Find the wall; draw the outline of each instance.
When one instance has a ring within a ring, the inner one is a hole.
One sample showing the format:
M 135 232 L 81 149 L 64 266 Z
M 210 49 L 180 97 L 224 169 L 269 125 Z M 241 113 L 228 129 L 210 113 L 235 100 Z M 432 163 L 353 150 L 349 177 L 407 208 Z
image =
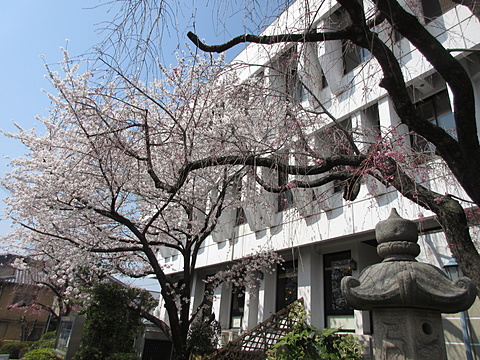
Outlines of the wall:
M 9 308 L 18 301 L 20 296 L 36 296 L 36 301 L 50 306 L 53 302 L 53 293 L 47 289 L 34 285 L 5 282 L 0 282 L 0 339 L 9 340 L 38 340 L 45 331 L 49 318 L 49 313 L 43 310 L 28 308 Z

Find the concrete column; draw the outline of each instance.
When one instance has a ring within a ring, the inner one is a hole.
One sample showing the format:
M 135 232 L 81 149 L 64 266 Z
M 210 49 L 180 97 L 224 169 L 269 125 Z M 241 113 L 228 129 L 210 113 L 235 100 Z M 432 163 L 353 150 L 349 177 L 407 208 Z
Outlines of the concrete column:
M 220 322 L 220 323 L 223 329 L 225 325 L 221 322 L 225 320 L 221 318 L 222 314 L 221 304 L 222 300 L 223 290 L 223 286 L 222 286 L 215 288 L 212 304 L 212 313 L 215 314 L 215 319 Z
M 258 288 L 252 289 L 250 288 L 245 291 L 245 308 L 243 321 L 242 326 L 242 330 L 248 330 L 254 327 L 258 324 L 259 304 L 259 293 Z
M 312 324 L 322 329 L 324 324 L 323 315 L 323 309 L 324 305 L 323 288 L 321 278 L 323 272 L 322 257 L 310 247 L 300 248 L 298 262 L 298 298 L 303 298 L 306 312 L 311 315 L 310 318 Z
M 330 41 L 320 42 L 318 45 L 318 49 L 319 61 L 325 77 L 332 93 L 336 95 L 340 94 L 343 90 L 341 83 L 344 71 L 342 48 L 342 40 L 332 40 Z M 333 19 L 329 18 L 320 22 L 318 29 L 321 31 L 325 31 L 334 30 L 338 19 Z
M 256 322 L 261 322 L 269 317 L 275 313 L 276 291 L 276 272 L 268 273 L 270 272 L 264 272 L 264 278 L 260 285 L 259 289 L 258 304 L 258 321 Z
M 204 296 L 203 296 L 205 285 L 200 274 L 200 277 L 197 271 L 193 275 L 191 292 L 190 305 L 191 305 L 190 310 L 191 313 L 198 307 L 203 300 Z
M 392 127 L 396 127 L 396 135 L 401 136 L 405 136 L 403 141 L 405 146 L 410 146 L 410 140 L 408 136 L 406 136 L 409 132 L 408 126 L 404 124 L 401 124 L 400 118 L 395 111 L 393 103 L 389 97 L 385 96 L 378 101 L 378 105 L 380 125 L 382 129 L 391 129 Z M 389 135 L 390 137 L 393 135 Z

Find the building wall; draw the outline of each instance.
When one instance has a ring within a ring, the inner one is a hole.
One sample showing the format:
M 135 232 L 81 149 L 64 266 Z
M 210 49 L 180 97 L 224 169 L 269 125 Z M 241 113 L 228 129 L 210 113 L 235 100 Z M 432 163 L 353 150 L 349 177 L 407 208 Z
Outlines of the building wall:
M 49 318 L 49 314 L 46 310 L 33 309 L 29 307 L 24 308 L 14 306 L 24 299 L 30 299 L 33 295 L 37 301 L 50 306 L 53 302 L 53 293 L 47 289 L 35 285 L 27 284 L 20 284 L 9 282 L 0 282 L 0 339 L 7 340 L 38 340 L 45 331 Z
M 199 304 L 203 293 L 205 276 L 223 268 L 233 261 L 263 249 L 274 249 L 287 260 L 298 260 L 298 297 L 302 297 L 311 322 L 320 329 L 330 324 L 341 325 L 366 339 L 371 332 L 370 316 L 368 312 L 356 311 L 350 316 L 327 317 L 325 313 L 327 292 L 324 261 L 330 255 L 347 250 L 357 266 L 350 271 L 357 278 L 362 269 L 381 260 L 376 253 L 374 228 L 378 221 L 386 219 L 392 208 L 397 208 L 401 216 L 418 222 L 422 233 L 419 243 L 423 252 L 417 259 L 441 267 L 448 262 L 451 256 L 444 238 L 433 218 L 433 214 L 405 199 L 396 191 L 370 179 L 363 183 L 356 201 L 348 202 L 328 187 L 308 191 L 321 197 L 325 192 L 329 195 L 321 202 L 312 205 L 305 201 L 305 193 L 293 192 L 293 208 L 280 212 L 268 213 L 260 205 L 252 210 L 249 222 L 239 226 L 228 223 L 221 224 L 222 236 L 209 238 L 202 247 L 197 262 L 199 269 L 194 287 L 192 305 Z M 317 74 L 323 68 L 330 86 L 320 89 L 318 77 L 311 83 L 316 95 L 331 114 L 341 121 L 350 117 L 353 127 L 369 127 L 373 123 L 366 110 L 374 104 L 378 107 L 379 121 L 385 137 L 394 126 L 399 134 L 408 134 L 406 126 L 400 125 L 391 101 L 383 89 L 378 86 L 381 76 L 380 67 L 373 61 L 366 62 L 346 74 L 332 64 L 338 60 L 340 43 L 330 43 L 301 45 L 308 61 L 302 64 Z M 426 26 L 448 48 L 461 48 L 476 47 L 480 39 L 480 24 L 465 7 L 457 6 Z M 446 88 L 435 74 L 430 64 L 405 39 L 398 42 L 394 49 L 401 61 L 408 84 L 412 89 L 414 101 L 420 101 Z M 245 296 L 246 306 L 242 327 L 243 331 L 249 329 L 275 312 L 277 273 L 265 271 L 257 289 L 247 289 Z M 319 2 L 318 19 L 304 19 L 301 11 L 302 1 L 296 1 L 290 9 L 265 30 L 264 34 L 291 32 L 302 27 L 302 22 L 317 23 L 319 27 L 324 25 L 335 10 L 333 2 Z M 243 78 L 254 76 L 265 64 L 275 64 L 277 56 L 285 51 L 285 44 L 270 46 L 251 44 L 233 61 L 239 64 L 259 64 L 241 68 Z M 421 181 L 440 193 L 450 193 L 467 198 L 450 177 L 445 176 L 444 166 L 440 160 L 433 160 L 424 174 L 420 165 L 418 170 Z M 458 314 L 445 315 L 446 336 L 450 359 L 464 359 Z M 231 288 L 227 285 L 216 291 L 213 309 L 223 328 L 228 329 L 231 298 Z M 456 56 L 460 58 L 474 81 L 475 93 L 480 100 L 480 67 L 477 55 L 459 52 Z M 479 353 L 480 316 L 478 302 L 468 311 L 474 351 Z M 181 269 L 181 259 L 172 251 L 161 258 L 173 274 Z M 273 69 L 264 72 L 271 86 L 282 86 L 276 77 L 272 80 Z M 382 24 L 381 38 L 391 36 L 391 31 Z M 330 124 L 323 122 L 312 128 L 312 133 Z M 276 199 L 266 198 L 266 202 L 272 206 Z M 411 143 L 408 135 L 403 139 L 407 146 Z M 303 104 L 308 107 L 312 99 L 308 97 Z M 263 220 L 251 219 L 262 214 Z M 303 82 L 310 81 L 304 74 Z M 479 238 L 474 230 L 474 239 Z M 480 111 L 480 101 L 476 104 Z

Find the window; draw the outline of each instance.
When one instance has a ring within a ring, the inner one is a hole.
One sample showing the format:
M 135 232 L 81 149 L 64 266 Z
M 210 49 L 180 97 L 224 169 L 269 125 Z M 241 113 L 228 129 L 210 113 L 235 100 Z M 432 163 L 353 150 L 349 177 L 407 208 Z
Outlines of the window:
M 456 130 L 453 113 L 450 104 L 450 102 L 447 90 L 444 90 L 416 104 L 416 109 L 417 115 L 429 121 L 442 128 L 452 136 L 456 138 Z M 411 138 L 413 150 L 429 155 L 433 155 L 435 150 L 433 145 L 417 134 L 413 133 Z
M 247 222 L 247 220 L 245 212 L 241 204 L 241 203 L 237 206 L 236 210 L 235 219 L 235 226 L 238 226 L 243 224 Z M 240 202 L 242 194 L 243 191 L 242 178 L 243 177 L 239 176 L 233 181 L 233 185 L 235 188 L 235 192 Z
M 352 146 L 345 132 L 352 135 L 352 122 L 350 117 L 336 124 L 333 124 L 315 133 L 315 150 L 319 157 L 327 157 L 335 155 L 350 155 L 354 153 Z M 335 180 L 333 183 L 334 193 L 343 191 L 344 187 L 344 180 Z M 335 169 L 340 170 L 345 168 L 344 166 L 339 166 Z
M 306 90 L 301 80 L 298 70 L 297 52 L 295 47 L 291 47 L 284 53 L 280 57 L 278 61 L 278 69 L 284 77 L 285 85 L 285 92 L 288 100 L 297 103 L 301 102 L 307 99 L 307 95 Z
M 40 339 L 44 331 L 44 327 L 42 326 L 34 326 L 34 328 L 33 328 L 28 336 L 27 341 L 36 341 Z
M 350 134 L 352 133 L 352 122 L 350 117 L 339 123 L 339 126 L 334 125 L 331 129 L 330 137 L 330 141 L 332 148 L 332 155 L 337 154 L 342 154 L 344 155 L 353 154 L 353 150 L 351 144 L 348 139 L 345 133 L 346 132 Z
M 342 40 L 342 49 L 344 65 L 344 75 L 350 72 L 359 65 L 364 62 L 365 62 L 371 58 L 371 53 L 367 50 L 354 44 L 347 40 Z
M 61 352 L 65 352 L 68 350 L 68 346 L 71 338 L 75 317 L 63 317 L 60 323 L 59 328 L 57 331 L 57 335 L 58 341 L 57 339 L 56 349 L 63 351 Z
M 293 196 L 292 192 L 290 188 L 285 188 L 283 191 L 278 194 L 278 201 L 277 208 L 278 212 L 280 212 L 286 210 L 292 206 L 293 204 Z M 287 173 L 278 169 L 277 174 L 278 187 L 279 186 L 283 186 L 287 185 L 289 181 Z
M 364 139 L 365 143 L 369 146 L 373 143 L 376 143 L 378 137 L 381 136 L 380 119 L 378 107 L 377 102 L 369 107 L 362 111 L 362 124 L 365 130 Z
M 246 223 L 247 221 L 246 215 L 244 210 L 242 206 L 240 206 L 236 208 L 236 212 L 235 225 L 238 226 L 239 226 Z
M 323 71 L 322 70 L 321 77 L 321 89 L 324 89 L 328 87 L 328 82 L 326 77 Z
M 210 316 L 211 314 L 212 316 L 213 301 L 214 283 L 212 282 L 205 282 L 204 293 L 204 305 L 202 310 L 202 314 L 205 318 Z M 214 276 L 214 274 L 206 276 L 206 280 Z
M 341 290 L 341 281 L 343 277 L 352 275 L 351 258 L 350 250 L 341 252 L 324 255 L 324 279 L 325 301 L 325 306 L 326 326 L 330 328 L 333 327 L 342 327 L 343 330 L 347 330 L 352 328 L 351 321 L 353 318 L 353 310 L 347 304 Z
M 307 99 L 307 93 L 305 88 L 301 80 L 297 69 L 291 69 L 287 74 L 286 85 L 287 83 L 287 90 L 288 98 L 294 102 L 299 103 Z
M 287 306 L 292 303 L 297 299 L 298 279 L 298 273 L 297 260 L 286 262 L 280 265 L 277 270 L 277 285 L 276 308 L 276 312 L 280 311 Z
M 346 131 L 351 134 L 352 132 L 352 122 L 350 117 L 340 122 L 340 127 L 337 126 L 333 126 L 330 136 L 330 140 L 332 148 L 331 155 L 346 155 L 353 154 L 353 150 L 345 132 Z M 334 180 L 334 193 L 343 191 L 345 185 L 343 181 Z
M 21 293 L 17 293 L 14 298 L 13 303 L 12 301 L 11 305 L 18 306 L 27 306 L 34 302 L 36 300 L 37 296 L 34 294 Z
M 421 3 L 423 11 L 424 18 L 426 23 L 430 23 L 429 22 L 445 13 L 457 5 L 451 0 L 421 0 Z
M 230 328 L 241 328 L 244 313 L 245 303 L 245 287 L 240 287 L 232 286 L 232 294 L 230 314 Z

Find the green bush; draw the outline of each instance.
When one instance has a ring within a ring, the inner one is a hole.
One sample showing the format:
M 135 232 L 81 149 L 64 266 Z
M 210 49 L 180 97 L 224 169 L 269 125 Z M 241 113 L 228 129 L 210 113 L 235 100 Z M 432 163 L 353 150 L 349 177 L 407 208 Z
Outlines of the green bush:
M 193 355 L 205 355 L 211 353 L 215 348 L 218 343 L 219 338 L 221 334 L 221 328 L 219 323 L 215 320 L 211 321 L 202 317 L 191 324 L 188 335 L 187 342 L 187 346 L 190 350 Z
M 35 349 L 48 348 L 54 348 L 55 346 L 55 341 L 56 333 L 57 332 L 53 331 L 51 332 L 45 333 L 39 340 L 33 343 L 28 347 L 23 348 L 19 353 L 19 358 L 25 357 L 23 356 L 30 351 Z
M 18 359 L 20 356 L 20 351 L 25 348 L 27 348 L 33 343 L 29 341 L 13 341 L 11 342 L 5 342 L 3 346 L 1 347 L 0 348 L 0 353 L 3 354 L 10 354 L 10 358 L 14 359 Z
M 130 353 L 116 353 L 109 356 L 108 356 L 106 360 L 137 360 L 137 358 L 136 354 Z
M 46 348 L 54 348 L 55 346 L 55 341 L 56 333 L 57 332 L 53 331 L 51 332 L 45 333 L 40 339 L 32 344 L 29 349 L 31 350 L 35 349 Z
M 35 349 L 30 351 L 25 354 L 24 359 L 27 360 L 55 360 L 57 359 L 52 348 L 41 348 L 39 349 Z
M 55 340 L 56 336 L 56 331 L 50 331 L 52 332 L 48 332 L 43 335 L 39 341 L 42 340 Z
M 339 360 L 363 360 L 362 351 L 363 347 L 359 345 L 353 336 L 349 334 L 338 334 L 338 329 L 325 329 L 321 331 L 310 325 L 305 322 L 306 314 L 301 304 L 297 304 L 291 311 L 289 316 L 295 320 L 295 324 L 290 332 L 283 337 L 267 352 L 268 360 L 314 360 L 318 359 Z
M 91 290 L 91 299 L 85 311 L 87 318 L 83 330 L 80 347 L 75 356 L 75 360 L 106 360 L 112 354 L 123 353 L 130 353 L 134 351 L 134 342 L 142 325 L 140 313 L 131 309 L 130 306 L 131 302 L 141 303 L 141 307 L 146 311 L 151 309 L 157 304 L 149 293 L 144 290 L 129 288 L 113 282 L 109 282 L 94 286 Z
M 99 349 L 95 347 L 88 345 L 82 344 L 79 350 L 75 353 L 74 358 L 74 360 L 103 360 L 106 358 L 105 357 Z
M 24 357 L 25 354 L 32 350 L 30 347 L 26 347 L 22 348 L 19 352 L 19 357 L 20 359 Z
M 76 353 L 74 359 L 78 359 L 101 360 L 137 360 L 136 354 L 132 353 L 116 353 L 109 355 L 105 357 L 103 353 L 96 348 L 88 347 L 83 347 Z

